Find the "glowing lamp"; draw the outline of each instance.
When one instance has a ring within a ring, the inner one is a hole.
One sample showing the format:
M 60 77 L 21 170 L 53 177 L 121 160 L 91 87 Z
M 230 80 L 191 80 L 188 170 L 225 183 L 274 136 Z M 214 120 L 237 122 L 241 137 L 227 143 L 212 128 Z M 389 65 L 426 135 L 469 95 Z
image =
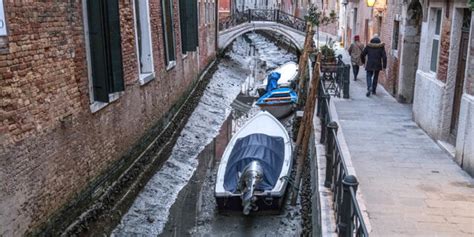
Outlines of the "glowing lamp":
M 366 0 L 367 6 L 369 7 L 373 7 L 375 4 L 376 0 Z

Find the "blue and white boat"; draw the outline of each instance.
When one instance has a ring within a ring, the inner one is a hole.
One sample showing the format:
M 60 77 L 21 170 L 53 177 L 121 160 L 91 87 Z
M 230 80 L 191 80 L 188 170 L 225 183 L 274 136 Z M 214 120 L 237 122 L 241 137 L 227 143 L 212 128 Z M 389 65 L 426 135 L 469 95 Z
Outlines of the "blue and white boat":
M 246 216 L 253 212 L 277 212 L 281 209 L 288 184 L 287 176 L 290 176 L 292 161 L 292 144 L 289 136 L 285 128 L 277 119 L 267 112 L 261 111 L 244 125 L 232 138 L 227 146 L 221 159 L 217 174 L 215 190 L 215 197 L 219 211 L 242 211 Z
M 280 76 L 278 80 L 278 86 L 279 88 L 290 87 L 296 78 L 298 74 L 298 64 L 294 62 L 288 62 L 284 64 L 275 69 L 269 73 L 269 75 L 276 72 L 280 74 Z M 257 91 L 263 95 L 266 91 L 267 86 L 268 82 L 268 78 L 265 78 L 262 83 L 262 84 L 257 86 Z
M 298 97 L 295 91 L 289 88 L 279 88 L 270 91 L 265 94 L 258 99 L 256 104 L 263 110 L 267 111 L 277 118 L 283 118 L 291 113 L 298 100 Z

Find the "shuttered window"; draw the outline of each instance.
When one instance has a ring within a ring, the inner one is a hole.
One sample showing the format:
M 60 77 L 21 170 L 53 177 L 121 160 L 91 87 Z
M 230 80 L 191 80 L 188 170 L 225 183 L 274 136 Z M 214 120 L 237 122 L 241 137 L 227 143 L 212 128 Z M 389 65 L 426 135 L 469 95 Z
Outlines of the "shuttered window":
M 124 91 L 123 73 L 121 43 L 119 9 L 118 0 L 87 0 L 87 7 L 88 31 L 89 43 L 91 72 L 93 87 L 94 101 L 109 102 L 109 94 L 115 92 Z
M 168 69 L 175 65 L 176 56 L 175 49 L 175 42 L 173 22 L 173 15 L 172 0 L 161 0 L 162 14 L 162 23 L 164 39 L 164 43 L 166 63 Z
M 195 51 L 198 46 L 198 27 L 197 0 L 179 0 L 180 8 L 180 24 L 181 32 L 182 52 L 183 54 L 190 51 Z

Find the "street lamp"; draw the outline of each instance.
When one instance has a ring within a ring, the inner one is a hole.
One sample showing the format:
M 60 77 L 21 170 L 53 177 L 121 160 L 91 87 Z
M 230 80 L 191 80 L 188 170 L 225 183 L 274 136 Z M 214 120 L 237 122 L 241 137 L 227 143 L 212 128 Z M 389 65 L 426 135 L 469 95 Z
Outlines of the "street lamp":
M 367 6 L 369 7 L 373 7 L 375 4 L 376 0 L 366 0 Z

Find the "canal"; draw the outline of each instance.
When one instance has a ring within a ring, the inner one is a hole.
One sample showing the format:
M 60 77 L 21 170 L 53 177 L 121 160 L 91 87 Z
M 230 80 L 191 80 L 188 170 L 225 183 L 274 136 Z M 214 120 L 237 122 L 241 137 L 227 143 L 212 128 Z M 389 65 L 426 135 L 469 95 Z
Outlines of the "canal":
M 198 105 L 192 114 L 176 143 L 169 158 L 161 168 L 144 187 L 127 212 L 123 216 L 120 223 L 112 232 L 112 236 L 299 236 L 302 231 L 300 205 L 292 206 L 286 204 L 278 215 L 258 215 L 244 216 L 240 213 L 218 213 L 214 197 L 215 180 L 220 157 L 233 133 L 250 118 L 260 110 L 253 106 L 251 97 L 257 94 L 252 88 L 261 81 L 269 70 L 290 61 L 296 61 L 296 55 L 281 48 L 260 33 L 249 33 L 236 39 L 223 56 Z M 281 121 L 287 128 L 291 137 L 293 116 Z

